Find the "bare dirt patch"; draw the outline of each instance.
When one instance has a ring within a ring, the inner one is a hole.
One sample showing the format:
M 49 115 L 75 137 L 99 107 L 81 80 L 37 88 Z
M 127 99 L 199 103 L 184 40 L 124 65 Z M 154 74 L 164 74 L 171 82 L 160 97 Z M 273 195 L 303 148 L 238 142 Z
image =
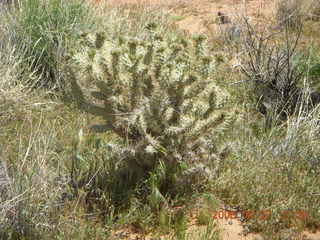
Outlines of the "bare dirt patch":
M 237 17 L 242 16 L 247 16 L 252 19 L 255 23 L 262 23 L 264 20 L 269 19 L 272 14 L 274 0 L 108 0 L 107 5 L 116 7 L 119 6 L 142 5 L 153 8 L 163 8 L 169 10 L 176 18 L 176 22 L 180 28 L 193 33 L 205 32 L 209 29 L 215 27 L 215 20 L 219 11 L 227 15 L 232 21 L 236 22 Z M 92 0 L 96 3 L 103 3 L 103 0 Z

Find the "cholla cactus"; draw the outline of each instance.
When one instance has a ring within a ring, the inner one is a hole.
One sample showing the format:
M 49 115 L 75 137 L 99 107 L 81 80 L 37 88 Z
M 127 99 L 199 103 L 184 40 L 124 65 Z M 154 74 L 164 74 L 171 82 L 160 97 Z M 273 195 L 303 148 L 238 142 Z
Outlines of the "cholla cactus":
M 79 106 L 90 113 L 102 117 L 105 121 L 105 130 L 111 130 L 123 139 L 124 143 L 109 143 L 110 151 L 118 157 L 125 160 L 134 170 L 139 169 L 145 172 L 152 171 L 161 159 L 169 169 L 175 169 L 181 163 L 210 163 L 220 158 L 214 142 L 214 135 L 220 132 L 232 122 L 233 118 L 231 114 L 222 110 L 228 96 L 226 92 L 216 86 L 212 77 L 214 73 L 215 65 L 205 45 L 205 37 L 196 35 L 191 41 L 176 37 L 166 37 L 158 35 L 155 25 L 149 24 L 146 28 L 144 39 L 124 38 L 109 40 L 101 33 L 86 36 L 86 46 L 84 52 L 76 55 L 79 76 L 87 76 L 97 85 L 97 91 L 92 91 L 92 96 L 99 101 L 104 102 L 103 106 L 91 104 L 87 102 L 74 74 L 73 91 L 79 102 Z

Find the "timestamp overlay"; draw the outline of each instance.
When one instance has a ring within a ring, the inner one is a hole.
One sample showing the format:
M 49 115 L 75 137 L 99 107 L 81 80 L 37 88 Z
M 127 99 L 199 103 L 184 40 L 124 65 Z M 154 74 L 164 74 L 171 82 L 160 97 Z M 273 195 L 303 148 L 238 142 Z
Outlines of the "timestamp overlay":
M 248 220 L 252 219 L 263 220 L 261 221 L 270 219 L 272 215 L 272 211 L 270 210 L 265 210 L 253 211 L 249 210 L 237 211 L 233 211 L 219 210 L 213 212 L 213 218 L 216 219 L 233 219 L 242 218 L 242 217 Z M 309 215 L 307 211 L 301 210 L 284 210 L 280 211 L 280 218 L 284 220 L 295 219 L 305 221 L 308 217 Z

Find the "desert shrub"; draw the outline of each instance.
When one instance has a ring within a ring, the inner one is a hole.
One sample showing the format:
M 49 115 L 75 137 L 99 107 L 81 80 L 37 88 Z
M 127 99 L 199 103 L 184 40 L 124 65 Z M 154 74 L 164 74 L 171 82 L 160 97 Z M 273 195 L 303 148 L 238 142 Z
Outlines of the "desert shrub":
M 247 22 L 246 32 L 241 45 L 243 50 L 240 68 L 246 80 L 244 82 L 248 87 L 251 96 L 253 96 L 255 103 L 258 107 L 259 111 L 269 117 L 273 116 L 279 119 L 284 120 L 301 110 L 306 111 L 312 109 L 315 105 L 319 103 L 318 96 L 319 94 L 315 92 L 310 94 L 308 92 L 310 82 L 303 66 L 307 65 L 307 58 L 302 56 L 297 49 L 297 45 L 300 37 L 301 29 L 294 38 L 288 31 L 281 32 L 278 36 L 272 34 L 267 36 L 258 34 Z
M 41 78 L 32 79 L 27 79 L 28 83 L 37 87 L 43 86 L 51 88 L 54 87 L 63 87 L 63 80 L 62 67 L 65 63 L 67 54 L 74 45 L 74 41 L 77 37 L 77 31 L 84 29 L 88 26 L 92 25 L 92 20 L 90 20 L 90 9 L 82 1 L 70 1 L 52 0 L 48 1 L 44 0 L 24 0 L 16 3 L 16 8 L 12 8 L 3 18 L 4 23 L 11 29 L 7 36 L 7 40 L 11 41 L 13 48 L 17 50 L 17 54 L 23 55 L 23 65 L 20 67 L 29 69 Z M 24 71 L 24 75 L 29 75 L 29 71 Z
M 300 25 L 304 23 L 306 20 L 319 21 L 320 17 L 320 5 L 319 1 L 315 0 L 278 0 L 276 8 L 276 20 L 279 26 L 282 27 L 286 26 L 290 29 L 295 30 L 299 29 Z
M 110 40 L 102 33 L 88 34 L 84 51 L 75 56 L 77 63 L 76 70 L 71 71 L 73 94 L 80 108 L 104 119 L 105 123 L 102 129 L 109 131 L 117 135 L 120 141 L 108 143 L 107 148 L 109 157 L 126 164 L 130 174 L 140 179 L 146 177 L 158 167 L 161 161 L 166 171 L 162 187 L 163 192 L 167 191 L 175 185 L 191 184 L 192 179 L 207 179 L 214 175 L 225 152 L 217 150 L 217 136 L 230 126 L 233 120 L 233 114 L 223 111 L 226 101 L 227 93 L 216 85 L 213 77 L 215 68 L 205 44 L 204 36 L 196 36 L 192 42 L 186 39 L 158 34 L 155 24 L 148 24 L 143 35 L 139 38 L 128 38 L 124 36 Z M 87 84 L 88 79 L 97 86 L 97 90 L 91 93 L 96 102 L 104 102 L 103 106 L 90 103 L 86 100 L 86 94 L 81 89 L 81 81 L 77 82 L 75 78 L 85 76 Z M 177 173 L 182 173 L 179 180 Z
M 276 13 L 276 19 L 280 27 L 281 26 L 286 26 L 290 28 L 291 29 L 296 29 L 300 27 L 304 20 L 303 12 L 302 7 L 302 2 L 304 1 L 298 0 L 280 0 L 277 2 Z

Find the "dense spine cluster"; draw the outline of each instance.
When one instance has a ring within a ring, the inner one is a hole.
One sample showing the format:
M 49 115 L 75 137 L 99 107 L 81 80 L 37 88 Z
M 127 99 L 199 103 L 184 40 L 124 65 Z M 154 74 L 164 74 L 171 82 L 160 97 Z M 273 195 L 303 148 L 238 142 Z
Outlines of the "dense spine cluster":
M 213 136 L 228 127 L 233 121 L 233 115 L 222 110 L 227 98 L 227 93 L 216 85 L 213 78 L 215 69 L 215 65 L 206 46 L 205 36 L 195 36 L 191 41 L 177 37 L 164 37 L 159 35 L 154 24 L 148 24 L 144 36 L 140 39 L 123 37 L 109 40 L 103 33 L 94 34 L 86 36 L 85 51 L 76 55 L 80 76 L 87 76 L 95 83 L 97 90 L 92 92 L 92 96 L 104 105 L 88 103 L 79 85 L 75 80 L 77 76 L 74 73 L 73 91 L 79 102 L 79 106 L 90 113 L 102 117 L 105 121 L 105 130 L 111 130 L 123 139 L 123 143 L 109 143 L 110 152 L 127 162 L 134 169 L 139 169 L 145 172 L 153 170 L 161 160 L 168 168 L 175 168 L 181 163 L 210 163 L 219 158 Z

